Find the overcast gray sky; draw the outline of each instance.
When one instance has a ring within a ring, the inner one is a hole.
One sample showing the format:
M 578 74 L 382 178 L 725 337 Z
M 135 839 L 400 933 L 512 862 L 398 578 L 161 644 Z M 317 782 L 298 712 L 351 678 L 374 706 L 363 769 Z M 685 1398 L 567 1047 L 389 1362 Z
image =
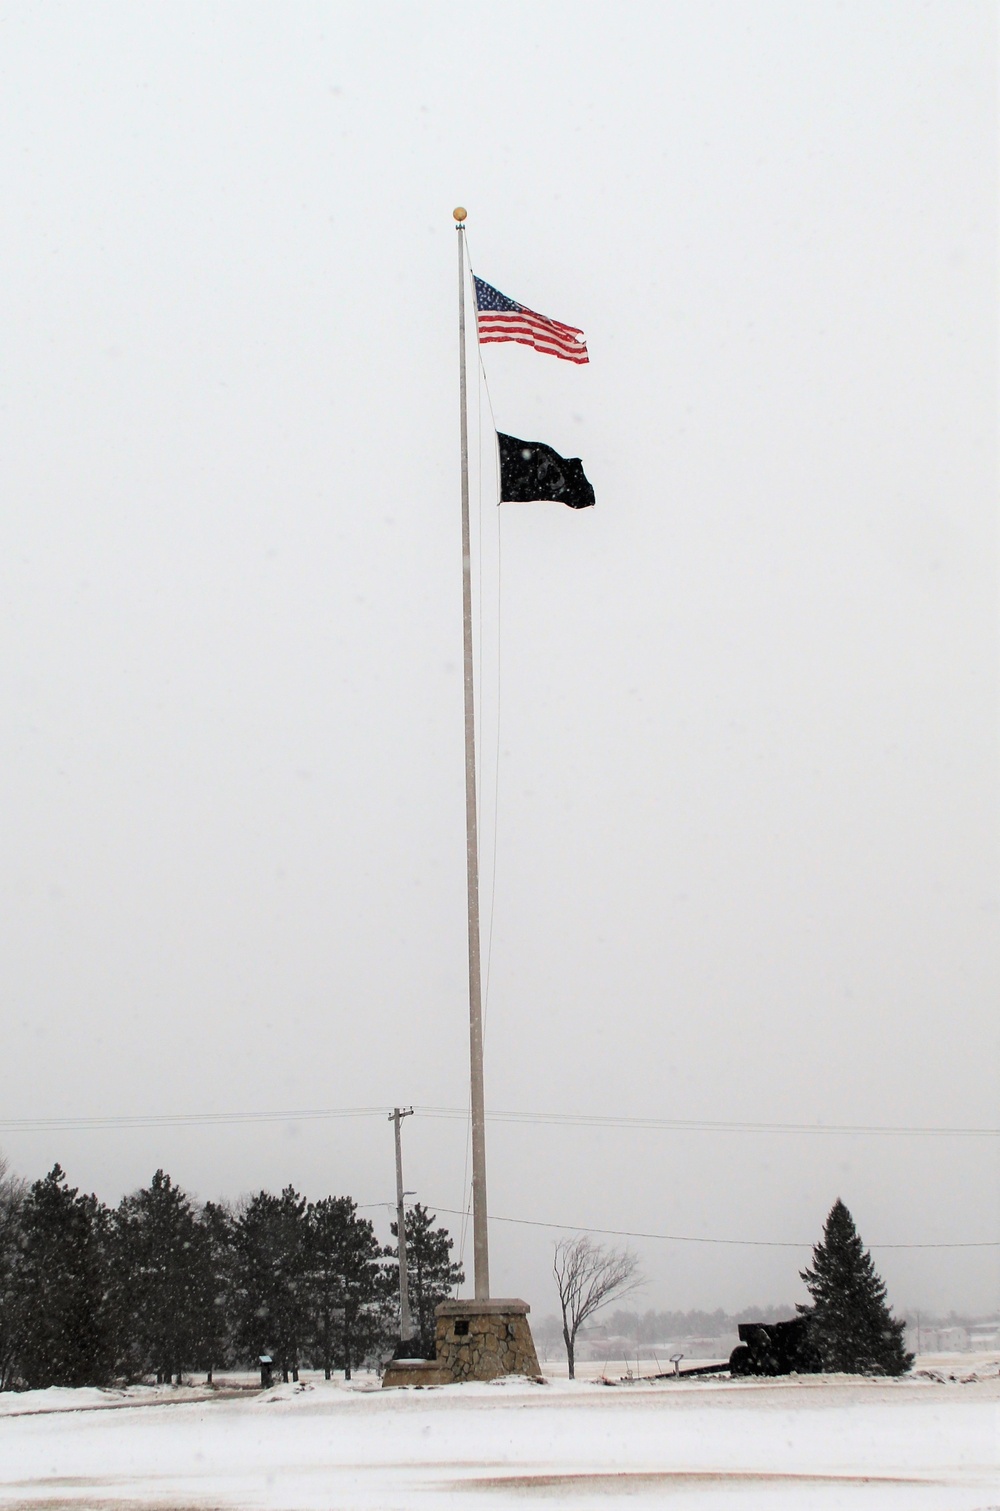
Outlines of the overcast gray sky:
M 598 1117 L 995 1129 L 1000 1095 L 998 1012 L 996 7 L 991 3 L 338 4 L 198 4 L 49 4 L 0 7 L 0 162 L 4 224 L 0 724 L 3 731 L 3 1094 L 0 1120 L 422 1105 L 461 1109 L 467 1096 L 457 373 L 454 204 L 465 203 L 476 271 L 516 299 L 586 330 L 592 362 L 585 369 L 512 346 L 483 349 L 498 426 L 583 458 L 598 506 L 580 515 L 553 504 L 495 506 L 488 467 L 472 492 L 481 523 L 481 724 L 489 1107 Z M 1000 1241 L 1000 1144 L 985 1137 L 684 1131 L 494 1122 L 489 1137 L 491 1210 L 506 1218 L 706 1238 L 813 1243 L 839 1194 L 871 1245 Z M 382 1203 L 393 1196 L 391 1128 L 375 1117 L 243 1125 L 0 1132 L 14 1167 L 34 1179 L 58 1159 L 74 1181 L 112 1201 L 162 1167 L 202 1197 L 284 1185 Z M 649 1283 L 638 1305 L 727 1307 L 797 1298 L 807 1250 L 636 1240 Z M 1000 1249 L 874 1249 L 896 1304 L 993 1310 L 1000 1302 Z M 436 1209 L 463 1207 L 464 1123 L 421 1115 L 405 1125 L 407 1184 Z M 493 1224 L 493 1288 L 551 1311 L 551 1230 Z

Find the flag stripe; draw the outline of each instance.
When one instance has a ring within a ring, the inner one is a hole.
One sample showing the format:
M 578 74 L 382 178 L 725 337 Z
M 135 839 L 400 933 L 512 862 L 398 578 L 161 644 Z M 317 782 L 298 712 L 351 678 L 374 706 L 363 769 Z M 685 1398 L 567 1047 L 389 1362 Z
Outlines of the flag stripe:
M 510 341 L 536 346 L 540 349 L 580 362 L 588 362 L 586 346 L 574 337 L 564 335 L 561 331 L 514 316 L 498 319 L 494 316 L 479 316 L 479 337 L 481 343 Z
M 580 336 L 584 335 L 582 330 L 538 313 L 523 307 L 522 312 L 548 325 L 553 326 L 560 330 Z
M 581 364 L 589 364 L 589 357 L 586 351 L 577 344 L 573 350 L 544 341 L 533 335 L 513 335 L 507 332 L 499 335 L 480 335 L 480 344 L 491 344 L 509 342 L 527 345 L 544 354 L 551 354 Z
M 500 315 L 490 312 L 480 312 L 479 317 L 480 328 L 491 329 L 533 329 L 556 338 L 568 340 L 583 334 L 571 327 L 562 326 L 555 323 L 521 314 L 506 314 Z M 584 344 L 576 340 L 577 345 Z
M 586 349 L 573 338 L 568 338 L 552 332 L 529 325 L 508 323 L 498 326 L 483 323 L 480 327 L 480 336 L 482 340 L 489 338 L 496 340 L 538 339 L 578 354 Z
M 508 341 L 531 345 L 537 343 L 576 358 L 585 359 L 587 354 L 577 343 L 571 344 L 528 330 L 513 331 L 508 329 L 500 332 L 485 331 L 480 334 L 480 344 L 487 344 Z

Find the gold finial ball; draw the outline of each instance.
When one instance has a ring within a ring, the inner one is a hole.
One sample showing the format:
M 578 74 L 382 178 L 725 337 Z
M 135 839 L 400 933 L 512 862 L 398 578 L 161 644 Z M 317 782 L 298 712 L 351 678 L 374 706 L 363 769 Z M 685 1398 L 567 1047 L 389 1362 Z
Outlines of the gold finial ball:
M 456 222 L 460 224 L 466 220 L 467 216 L 467 210 L 462 207 L 457 207 L 453 212 L 453 216 Z

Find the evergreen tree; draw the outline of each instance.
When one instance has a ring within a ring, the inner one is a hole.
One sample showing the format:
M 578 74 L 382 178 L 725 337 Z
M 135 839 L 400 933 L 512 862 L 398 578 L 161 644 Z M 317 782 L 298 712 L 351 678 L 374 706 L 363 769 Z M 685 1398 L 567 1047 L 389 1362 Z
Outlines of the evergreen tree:
M 436 1332 L 435 1308 L 441 1302 L 448 1299 L 453 1288 L 463 1283 L 465 1278 L 463 1266 L 451 1260 L 453 1241 L 444 1227 L 432 1228 L 437 1214 L 431 1214 L 418 1201 L 406 1213 L 405 1221 L 409 1302 L 416 1333 L 428 1357 L 433 1357 Z M 388 1257 L 398 1260 L 398 1248 L 389 1247 L 386 1251 Z M 391 1234 L 398 1239 L 398 1224 L 392 1223 Z
M 129 1320 L 129 1341 L 136 1375 L 154 1371 L 159 1383 L 178 1377 L 195 1363 L 200 1308 L 207 1281 L 208 1256 L 207 1236 L 187 1195 L 161 1170 L 157 1170 L 149 1186 L 123 1198 L 115 1215 L 116 1253 L 124 1312 Z
M 270 1354 L 285 1380 L 298 1378 L 298 1363 L 306 1332 L 306 1304 L 308 1257 L 305 1200 L 289 1185 L 279 1197 L 263 1191 L 249 1201 L 233 1226 L 233 1313 L 236 1347 L 241 1356 L 255 1365 L 260 1354 Z
M 0 1391 L 12 1389 L 16 1378 L 17 1364 L 25 1320 L 19 1288 L 19 1273 L 22 1243 L 21 1215 L 27 1184 L 9 1175 L 5 1160 L 0 1156 Z
M 380 1339 L 379 1303 L 387 1291 L 381 1252 L 370 1221 L 358 1217 L 353 1199 L 327 1197 L 307 1208 L 309 1259 L 309 1300 L 310 1332 L 314 1363 L 321 1363 L 328 1380 L 334 1363 L 342 1366 L 349 1380 L 353 1370 Z
M 206 1383 L 212 1384 L 213 1371 L 227 1363 L 231 1352 L 229 1320 L 232 1308 L 233 1282 L 233 1221 L 228 1207 L 220 1203 L 206 1202 L 199 1216 L 199 1233 L 201 1257 L 197 1272 L 197 1289 L 194 1308 L 194 1366 L 206 1371 Z
M 86 1196 L 69 1187 L 58 1163 L 46 1177 L 32 1184 L 21 1210 L 22 1253 L 19 1268 L 19 1304 L 23 1308 L 24 1326 L 19 1352 L 18 1375 L 26 1388 L 107 1384 L 114 1377 L 119 1363 L 116 1346 L 118 1330 L 111 1265 L 110 1214 L 94 1195 Z
M 814 1248 L 812 1267 L 800 1272 L 812 1299 L 812 1306 L 799 1305 L 798 1311 L 809 1318 L 810 1341 L 817 1354 L 822 1372 L 870 1373 L 900 1375 L 910 1368 L 914 1357 L 905 1351 L 903 1339 L 905 1323 L 893 1317 L 886 1302 L 886 1289 L 862 1243 L 848 1209 L 838 1197 L 826 1220 L 823 1241 Z

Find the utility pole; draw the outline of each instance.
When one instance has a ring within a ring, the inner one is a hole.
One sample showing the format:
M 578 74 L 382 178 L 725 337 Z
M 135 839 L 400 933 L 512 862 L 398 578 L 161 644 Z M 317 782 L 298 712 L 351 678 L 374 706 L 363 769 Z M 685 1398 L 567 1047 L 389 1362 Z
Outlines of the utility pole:
M 404 1193 L 402 1168 L 401 1125 L 402 1119 L 413 1114 L 413 1107 L 403 1109 L 396 1107 L 389 1119 L 394 1125 L 397 1202 L 397 1225 L 400 1303 L 400 1342 L 407 1342 L 413 1335 L 409 1304 L 405 1225 Z

